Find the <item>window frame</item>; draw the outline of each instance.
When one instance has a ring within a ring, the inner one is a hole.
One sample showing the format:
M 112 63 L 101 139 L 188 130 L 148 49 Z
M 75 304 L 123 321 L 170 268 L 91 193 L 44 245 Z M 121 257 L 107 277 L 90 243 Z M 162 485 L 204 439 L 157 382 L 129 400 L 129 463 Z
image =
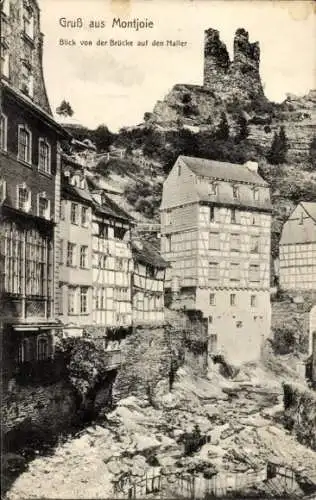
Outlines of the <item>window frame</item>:
M 84 227 L 88 227 L 89 222 L 89 218 L 88 216 L 89 212 L 89 208 L 83 205 L 81 207 L 81 226 Z M 83 214 L 85 214 L 85 217 L 83 217 Z
M 237 295 L 235 293 L 231 293 L 230 296 L 230 305 L 231 307 L 235 307 L 237 303 Z
M 70 211 L 70 223 L 74 225 L 79 225 L 79 219 L 78 215 L 79 209 L 79 204 L 74 202 L 71 202 Z M 75 208 L 74 214 L 75 216 L 73 221 L 73 208 Z
M 38 171 L 42 173 L 47 175 L 51 175 L 51 146 L 49 142 L 46 138 L 42 137 L 40 137 L 38 141 Z M 40 151 L 41 153 L 41 146 L 44 144 L 47 148 L 47 168 L 41 168 L 40 161 L 41 156 Z
M 209 305 L 211 306 L 215 306 L 216 304 L 216 302 L 215 293 L 211 292 L 210 294 L 209 292 Z
M 18 127 L 18 150 L 17 159 L 24 164 L 31 166 L 32 164 L 32 135 L 31 131 L 27 125 L 25 124 L 19 124 Z M 25 151 L 27 151 L 27 159 L 23 158 L 21 155 L 21 143 L 20 139 L 22 130 L 23 131 L 25 131 L 28 137 L 28 143 L 25 148 Z
M 45 191 L 41 193 L 38 193 L 37 198 L 37 214 L 38 216 L 47 220 L 50 220 L 51 212 L 50 205 L 50 201 L 47 196 Z M 40 202 L 41 200 L 45 200 L 47 203 L 46 213 L 43 215 L 41 215 L 40 210 Z
M 1 44 L 1 51 L 0 55 L 1 69 L 1 76 L 8 80 L 10 79 L 10 62 L 11 56 L 8 47 L 2 43 Z
M 79 292 L 79 306 L 80 313 L 81 315 L 85 315 L 89 314 L 88 307 L 88 295 L 89 291 L 88 287 L 84 286 L 81 286 Z M 84 298 L 85 300 L 85 307 L 83 311 L 83 304 L 82 299 Z
M 0 149 L 3 151 L 7 152 L 7 144 L 8 124 L 8 116 L 3 113 L 1 113 L 0 132 Z M 2 124 L 4 125 L 2 128 Z
M 72 286 L 68 286 L 67 295 L 68 298 L 67 303 L 67 314 L 70 315 L 76 315 L 77 313 L 76 303 L 77 293 L 76 287 Z M 73 302 L 72 307 L 70 307 L 71 303 L 72 300 Z
M 17 188 L 16 195 L 17 195 L 16 202 L 16 206 L 18 210 L 24 212 L 29 213 L 31 209 L 32 204 L 31 201 L 32 197 L 31 196 L 31 191 L 28 187 L 25 182 L 24 183 L 17 185 L 16 190 Z M 23 203 L 27 206 L 20 206 L 20 190 L 24 190 L 28 193 L 27 198 L 27 200 Z
M 72 267 L 72 268 L 76 267 L 76 249 L 77 245 L 75 243 L 68 241 L 67 244 L 67 257 L 66 266 L 68 267 Z M 72 249 L 71 256 L 72 256 L 71 263 L 70 262 L 69 256 L 70 254 L 70 249 Z
M 43 335 L 39 335 L 37 338 L 36 345 L 36 357 L 37 361 L 44 361 L 50 359 L 49 346 L 49 339 L 47 336 Z M 39 344 L 43 342 L 44 341 L 46 348 L 46 352 L 44 357 L 39 355 L 41 354 L 40 353 Z
M 86 245 L 80 245 L 79 263 L 80 269 L 88 269 L 88 246 Z M 83 251 L 84 249 L 84 253 Z

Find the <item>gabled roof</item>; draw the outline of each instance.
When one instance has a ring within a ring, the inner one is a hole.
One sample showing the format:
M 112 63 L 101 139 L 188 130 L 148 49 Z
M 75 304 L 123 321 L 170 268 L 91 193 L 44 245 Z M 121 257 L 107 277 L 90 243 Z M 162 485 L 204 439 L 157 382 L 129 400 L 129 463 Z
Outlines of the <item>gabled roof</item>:
M 93 202 L 92 198 L 89 191 L 85 189 L 82 189 L 76 186 L 74 186 L 68 183 L 63 183 L 62 186 L 62 192 L 67 195 L 69 195 L 77 200 L 78 199 L 87 203 L 91 205 Z
M 300 204 L 304 209 L 307 214 L 316 222 L 316 202 L 308 202 L 302 201 Z
M 161 256 L 157 249 L 152 245 L 146 241 L 141 240 L 137 239 L 136 241 L 135 239 L 131 241 L 132 251 L 135 260 L 140 262 L 146 265 L 150 265 L 157 268 L 164 269 L 170 265 L 161 257 Z
M 179 157 L 192 172 L 199 176 L 223 180 L 249 183 L 262 186 L 268 186 L 268 183 L 256 172 L 249 169 L 244 165 L 217 161 L 194 157 L 180 155 Z
M 131 224 L 134 222 L 134 219 L 122 209 L 104 193 L 102 193 L 102 204 L 98 203 L 94 200 L 94 206 L 96 211 L 102 214 L 104 214 L 112 217 L 121 219 L 127 221 Z

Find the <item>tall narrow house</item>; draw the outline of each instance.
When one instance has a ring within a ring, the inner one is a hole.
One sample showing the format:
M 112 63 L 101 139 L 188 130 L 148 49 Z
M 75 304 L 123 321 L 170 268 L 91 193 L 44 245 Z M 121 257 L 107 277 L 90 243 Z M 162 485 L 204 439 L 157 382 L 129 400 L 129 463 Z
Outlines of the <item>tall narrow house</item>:
M 300 202 L 295 208 L 289 216 L 283 227 L 280 240 L 279 253 L 279 279 L 280 287 L 285 290 L 316 290 L 316 202 Z
M 183 156 L 179 157 L 164 183 L 161 210 L 162 257 L 172 265 L 166 277 L 166 291 L 172 291 L 172 307 L 192 312 L 200 311 L 204 320 L 208 325 L 208 337 L 209 353 L 221 351 L 236 361 L 254 360 L 259 356 L 263 339 L 270 334 L 270 237 L 271 211 L 269 187 L 257 172 L 257 164 L 253 162 L 243 165 L 233 164 Z
M 55 280 L 58 270 L 55 249 L 57 239 L 56 226 L 59 215 L 60 170 L 59 163 L 59 141 L 66 133 L 53 119 L 45 88 L 42 66 L 42 52 L 43 36 L 40 30 L 40 11 L 36 0 L 3 0 L 1 4 L 1 125 L 0 148 L 1 222 L 0 270 L 1 298 L 0 315 L 4 380 L 8 379 L 24 367 L 50 360 L 53 354 L 53 335 L 57 327 L 55 319 Z

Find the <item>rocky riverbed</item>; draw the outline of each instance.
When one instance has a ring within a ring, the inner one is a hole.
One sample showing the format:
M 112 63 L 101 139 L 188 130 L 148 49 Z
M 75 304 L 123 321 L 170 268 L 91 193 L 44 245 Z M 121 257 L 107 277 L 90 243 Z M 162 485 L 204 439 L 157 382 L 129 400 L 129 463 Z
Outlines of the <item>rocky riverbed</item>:
M 311 450 L 299 444 L 282 425 L 283 399 L 280 373 L 289 380 L 298 378 L 296 373 L 278 361 L 272 366 L 255 365 L 244 367 L 233 380 L 226 379 L 214 368 L 207 379 L 196 377 L 187 367 L 179 368 L 173 390 L 169 392 L 166 382 L 161 382 L 157 387 L 151 405 L 146 398 L 129 397 L 121 401 L 112 412 L 101 415 L 98 421 L 56 448 L 50 456 L 39 456 L 30 463 L 27 470 L 18 477 L 7 494 L 7 500 L 30 498 L 104 498 L 113 496 L 115 484 L 124 477 L 135 483 L 154 469 L 166 472 L 181 471 L 193 472 L 197 471 L 225 473 L 243 473 L 262 470 L 268 460 L 275 460 L 301 470 L 309 476 L 316 475 L 316 454 Z M 185 453 L 185 436 L 197 426 L 205 444 L 192 454 Z

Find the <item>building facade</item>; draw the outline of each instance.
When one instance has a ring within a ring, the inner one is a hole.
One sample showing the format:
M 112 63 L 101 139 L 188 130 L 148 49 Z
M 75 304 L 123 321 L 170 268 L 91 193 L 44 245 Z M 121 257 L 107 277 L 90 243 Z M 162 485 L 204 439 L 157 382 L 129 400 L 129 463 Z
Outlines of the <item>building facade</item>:
M 0 153 L 1 219 L 1 240 L 0 253 L 1 275 L 1 298 L 0 315 L 2 339 L 4 377 L 10 379 L 16 371 L 32 363 L 39 363 L 53 357 L 54 333 L 58 327 L 55 310 L 56 277 L 59 269 L 55 251 L 58 238 L 60 175 L 60 162 L 59 141 L 66 136 L 65 131 L 53 120 L 46 93 L 42 70 L 42 38 L 39 21 L 39 9 L 36 1 L 6 0 L 1 3 L 1 118 Z
M 89 191 L 86 179 L 81 167 L 63 153 L 62 159 L 61 203 L 60 216 L 60 244 L 59 301 L 59 318 L 63 325 L 63 336 L 75 336 L 82 337 L 85 333 L 85 329 L 92 325 L 92 300 L 93 294 L 92 281 L 92 233 L 91 229 L 93 201 Z
M 167 262 L 163 259 L 155 248 L 147 242 L 136 239 L 132 239 L 132 246 L 133 265 L 132 286 L 132 299 L 133 325 L 155 325 L 164 323 L 164 285 L 165 271 L 167 267 Z
M 130 244 L 130 237 L 132 225 L 132 219 L 101 190 L 92 192 L 92 197 L 94 201 L 92 223 L 92 261 L 93 291 L 92 314 L 95 335 L 107 341 L 107 331 L 119 328 L 129 328 L 132 324 L 131 291 L 132 256 Z
M 300 202 L 292 212 L 283 226 L 280 242 L 279 250 L 279 280 L 280 288 L 284 290 L 316 290 L 316 203 L 310 202 Z
M 237 361 L 258 359 L 264 338 L 270 335 L 271 310 L 270 305 L 270 239 L 271 211 L 269 187 L 257 172 L 257 164 L 250 162 L 246 165 L 238 165 L 188 157 L 180 156 L 164 182 L 161 209 L 161 244 L 162 256 L 172 267 L 167 271 L 165 288 L 173 294 L 172 307 L 188 311 L 200 311 L 208 323 L 209 354 L 220 351 Z

